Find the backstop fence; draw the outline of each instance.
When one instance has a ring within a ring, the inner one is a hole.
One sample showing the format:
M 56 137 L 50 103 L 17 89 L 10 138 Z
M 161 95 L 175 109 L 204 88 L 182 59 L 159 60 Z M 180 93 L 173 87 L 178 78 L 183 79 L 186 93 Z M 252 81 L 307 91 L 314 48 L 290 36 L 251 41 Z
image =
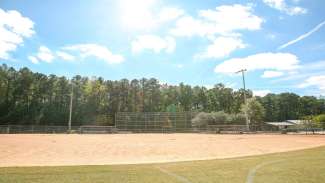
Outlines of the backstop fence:
M 219 133 L 223 133 L 227 132 L 232 133 L 239 133 L 247 131 L 246 125 L 238 125 L 223 123 L 225 124 L 212 125 L 208 125 L 194 126 L 192 123 L 192 119 L 199 113 L 195 112 L 144 112 L 146 113 L 138 112 L 117 112 L 115 118 L 115 123 L 117 130 L 123 132 L 145 133 L 145 132 L 152 133 L 158 132 L 162 133 L 175 132 L 187 133 L 185 132 Z M 276 131 L 276 129 L 269 125 L 250 125 L 250 131 Z
M 143 132 L 189 132 L 193 131 L 191 120 L 194 118 L 197 113 L 193 112 L 146 112 L 142 113 L 138 112 L 117 112 L 115 118 L 115 124 L 116 128 L 120 131 L 126 131 L 142 133 Z

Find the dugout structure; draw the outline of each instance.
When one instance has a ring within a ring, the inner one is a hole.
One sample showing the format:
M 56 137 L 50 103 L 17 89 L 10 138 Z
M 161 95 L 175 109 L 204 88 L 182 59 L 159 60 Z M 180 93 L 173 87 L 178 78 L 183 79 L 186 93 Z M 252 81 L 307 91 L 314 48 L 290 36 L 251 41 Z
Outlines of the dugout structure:
M 191 120 L 195 117 L 196 113 L 192 112 L 117 112 L 115 118 L 115 122 L 116 128 L 120 131 L 141 133 L 146 132 L 150 133 L 151 132 L 163 133 L 166 132 L 192 132 L 193 131 Z

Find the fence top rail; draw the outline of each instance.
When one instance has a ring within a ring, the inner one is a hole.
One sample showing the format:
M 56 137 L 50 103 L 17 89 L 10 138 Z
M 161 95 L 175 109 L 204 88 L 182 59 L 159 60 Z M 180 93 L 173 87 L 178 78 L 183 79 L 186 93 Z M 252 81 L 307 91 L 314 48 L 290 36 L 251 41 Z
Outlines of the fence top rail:
M 0 125 L 0 127 L 57 127 L 68 128 L 68 126 L 64 126 L 50 125 Z M 71 126 L 76 128 L 77 127 L 81 127 L 79 126 Z
M 246 125 L 236 125 L 228 124 L 230 125 L 226 124 L 221 124 L 219 125 L 206 125 L 209 127 L 246 127 Z M 253 127 L 258 126 L 264 126 L 262 125 L 248 125 Z
M 190 113 L 192 114 L 199 113 L 197 112 L 192 112 L 188 111 L 186 112 L 118 112 L 115 114 L 186 114 Z
M 116 126 L 103 126 L 89 125 L 83 125 L 79 127 L 84 128 L 88 128 L 86 127 L 93 128 L 113 128 Z

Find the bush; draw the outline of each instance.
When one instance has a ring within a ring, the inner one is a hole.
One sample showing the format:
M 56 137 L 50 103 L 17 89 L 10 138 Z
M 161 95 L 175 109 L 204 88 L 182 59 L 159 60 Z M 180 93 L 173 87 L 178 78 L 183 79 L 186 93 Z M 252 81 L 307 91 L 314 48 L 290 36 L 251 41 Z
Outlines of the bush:
M 240 113 L 238 114 L 228 114 L 222 111 L 218 111 L 220 112 L 206 113 L 202 112 L 196 115 L 192 120 L 192 125 L 198 127 L 200 127 L 208 125 L 214 125 L 233 124 L 245 124 L 245 115 Z
M 201 126 L 205 126 L 212 123 L 214 120 L 211 114 L 212 113 L 207 113 L 201 112 L 195 116 L 192 120 L 192 122 L 191 120 L 193 126 L 199 127 Z
M 246 124 L 246 118 L 244 114 L 240 113 L 238 114 L 230 114 L 229 117 L 229 122 L 232 124 L 238 124 L 238 125 L 242 124 Z
M 314 123 L 315 121 L 317 125 L 323 129 L 325 129 L 325 114 L 323 114 L 321 115 L 315 116 L 313 119 Z
M 209 125 L 223 124 L 227 122 L 229 119 L 229 114 L 228 114 L 223 111 L 221 111 L 217 112 L 211 113 L 211 115 L 213 119 L 212 123 L 209 123 Z

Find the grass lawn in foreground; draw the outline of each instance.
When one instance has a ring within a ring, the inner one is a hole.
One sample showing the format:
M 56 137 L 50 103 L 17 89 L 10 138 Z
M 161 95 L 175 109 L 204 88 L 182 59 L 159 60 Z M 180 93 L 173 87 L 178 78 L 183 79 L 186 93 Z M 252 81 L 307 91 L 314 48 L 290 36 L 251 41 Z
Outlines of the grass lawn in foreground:
M 183 182 L 188 183 L 203 183 L 222 182 L 241 183 L 246 182 L 248 173 L 250 182 L 258 182 L 262 183 L 269 182 L 275 183 L 286 182 L 299 182 L 303 183 L 310 182 L 325 182 L 325 146 L 317 148 L 291 152 L 239 158 L 216 160 L 211 160 L 171 163 L 132 165 L 118 165 L 96 166 L 73 166 L 51 167 L 38 167 L 0 168 L 0 182 L 8 183 L 25 182 L 35 183 L 39 182 L 50 183 L 71 183 L 84 182 L 88 183 L 103 182 L 122 183 L 126 182 L 131 183 L 179 183 Z

